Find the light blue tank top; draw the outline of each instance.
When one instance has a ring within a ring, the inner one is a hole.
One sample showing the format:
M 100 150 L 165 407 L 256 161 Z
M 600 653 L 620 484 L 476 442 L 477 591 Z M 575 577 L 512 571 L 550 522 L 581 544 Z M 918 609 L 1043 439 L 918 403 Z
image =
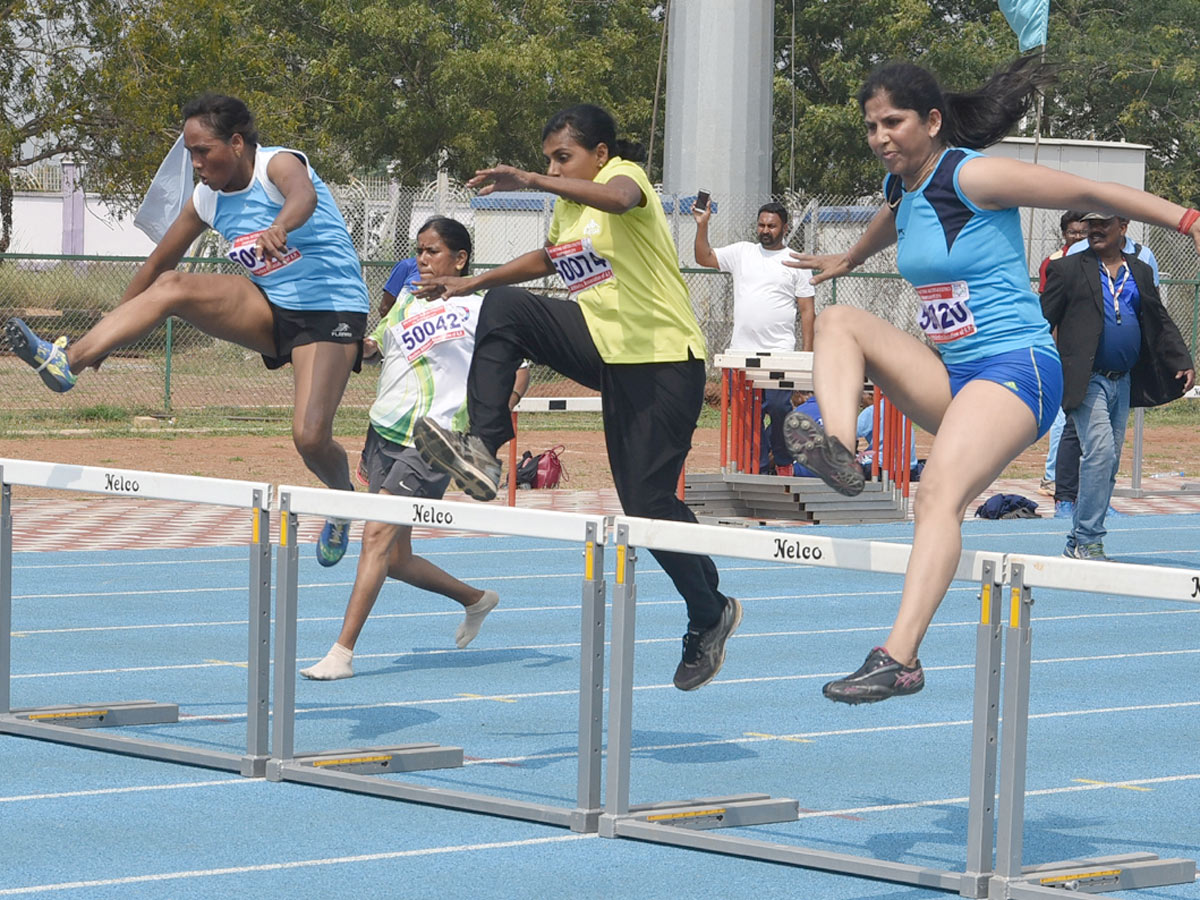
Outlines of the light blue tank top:
M 231 243 L 229 255 L 263 291 L 274 305 L 293 310 L 330 310 L 368 313 L 369 298 L 359 262 L 345 222 L 329 190 L 299 151 L 276 147 L 256 147 L 255 173 L 248 187 L 236 192 L 219 192 L 199 183 L 193 192 L 193 202 L 199 217 Z M 283 265 L 272 259 L 262 263 L 253 257 L 254 234 L 270 226 L 284 203 L 283 195 L 267 176 L 268 161 L 278 152 L 291 152 L 304 162 L 317 194 L 317 207 L 305 223 L 288 235 L 289 252 Z
M 889 175 L 885 180 L 885 194 L 894 205 L 899 272 L 916 288 L 921 305 L 918 322 L 949 365 L 973 361 L 1017 349 L 1034 347 L 1056 352 L 1037 294 L 1031 288 L 1017 208 L 988 210 L 975 206 L 959 189 L 959 172 L 964 163 L 982 154 L 963 148 L 945 149 L 930 177 L 914 191 L 902 191 L 899 178 Z

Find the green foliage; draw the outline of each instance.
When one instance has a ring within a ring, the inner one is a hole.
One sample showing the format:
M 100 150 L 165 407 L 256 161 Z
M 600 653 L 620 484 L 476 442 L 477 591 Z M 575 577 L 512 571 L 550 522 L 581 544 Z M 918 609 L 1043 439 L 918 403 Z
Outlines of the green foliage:
M 405 182 L 431 178 L 440 164 L 460 180 L 493 161 L 541 168 L 540 130 L 555 110 L 574 102 L 590 101 L 608 107 L 624 131 L 644 141 L 649 125 L 660 26 L 638 0 L 580 3 L 567 0 L 347 0 L 128 0 L 120 12 L 95 23 L 100 42 L 110 48 L 100 72 L 104 127 L 93 132 L 89 186 L 110 195 L 138 198 L 182 124 L 178 112 L 186 100 L 207 89 L 241 96 L 256 114 L 264 143 L 295 146 L 308 153 L 325 180 L 342 180 L 352 170 L 393 164 L 393 171 Z

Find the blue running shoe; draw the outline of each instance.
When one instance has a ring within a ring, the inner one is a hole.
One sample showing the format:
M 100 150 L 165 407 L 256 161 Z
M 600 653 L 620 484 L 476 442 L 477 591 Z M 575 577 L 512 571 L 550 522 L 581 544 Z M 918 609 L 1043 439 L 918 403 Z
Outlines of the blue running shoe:
M 349 543 L 349 522 L 330 519 L 325 522 L 317 544 L 316 553 L 318 562 L 325 567 L 335 566 L 344 556 Z
M 33 368 L 51 390 L 60 393 L 70 390 L 76 384 L 76 376 L 71 373 L 65 351 L 67 339 L 64 335 L 52 343 L 40 338 L 19 318 L 12 318 L 5 324 L 5 333 L 10 347 L 17 356 Z
M 1068 518 L 1073 519 L 1075 510 L 1075 503 L 1071 501 L 1055 501 L 1054 518 Z

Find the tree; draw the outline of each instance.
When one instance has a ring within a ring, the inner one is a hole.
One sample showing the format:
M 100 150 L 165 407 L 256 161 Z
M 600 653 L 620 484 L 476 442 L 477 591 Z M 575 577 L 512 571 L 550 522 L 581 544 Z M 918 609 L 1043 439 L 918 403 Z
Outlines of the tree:
M 81 136 L 93 125 L 93 113 L 89 99 L 94 89 L 96 58 L 91 49 L 90 21 L 106 11 L 107 0 L 0 0 L 0 252 L 5 252 L 10 244 L 13 206 L 14 172 L 60 154 L 76 154 L 81 148 Z
M 303 148 L 326 179 L 338 179 L 356 168 L 378 168 L 394 160 L 401 179 L 431 178 L 441 165 L 459 179 L 494 161 L 541 167 L 540 130 L 547 116 L 568 103 L 585 101 L 607 106 L 629 134 L 648 131 L 660 25 L 637 0 L 346 0 L 129 0 L 118 13 L 94 24 L 105 58 L 99 73 L 103 109 L 88 145 L 89 187 L 110 195 L 138 196 L 180 128 L 179 107 L 204 89 L 240 95 L 256 113 L 264 141 Z

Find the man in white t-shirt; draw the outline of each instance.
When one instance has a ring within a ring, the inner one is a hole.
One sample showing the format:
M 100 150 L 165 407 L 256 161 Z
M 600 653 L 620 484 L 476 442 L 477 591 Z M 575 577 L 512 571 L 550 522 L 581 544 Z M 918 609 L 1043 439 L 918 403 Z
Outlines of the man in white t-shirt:
M 770 202 L 759 209 L 756 226 L 757 242 L 740 242 L 714 249 L 708 241 L 708 225 L 712 207 L 691 210 L 697 225 L 694 249 L 697 264 L 733 274 L 734 322 L 730 349 L 795 351 L 796 313 L 800 313 L 802 350 L 812 350 L 815 313 L 813 289 L 810 270 L 791 268 L 782 264 L 790 255 L 785 246 L 789 213 L 781 204 Z M 761 443 L 760 472 L 766 472 L 770 453 L 778 474 L 791 476 L 793 460 L 784 443 L 782 431 L 783 418 L 791 411 L 791 391 L 770 389 L 763 392 L 763 416 L 771 421 Z

